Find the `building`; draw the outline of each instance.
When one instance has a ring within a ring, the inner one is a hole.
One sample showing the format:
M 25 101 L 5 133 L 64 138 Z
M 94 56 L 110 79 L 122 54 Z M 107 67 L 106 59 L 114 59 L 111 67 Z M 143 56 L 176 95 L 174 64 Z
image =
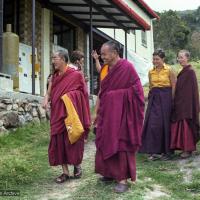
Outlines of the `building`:
M 86 56 L 84 73 L 90 78 L 90 90 L 93 94 L 97 92 L 98 84 L 98 75 L 93 65 L 93 61 L 90 55 L 91 50 L 95 49 L 99 50 L 101 44 L 108 40 L 112 39 L 121 42 L 123 49 L 123 56 L 130 59 L 133 57 L 150 63 L 152 53 L 154 49 L 153 40 L 153 33 L 152 20 L 160 18 L 143 0 L 0 0 L 0 21 L 4 23 L 0 23 L 0 72 L 3 72 L 3 52 L 6 49 L 2 49 L 2 33 L 6 31 L 6 24 L 11 24 L 13 32 L 17 34 L 19 38 L 21 53 L 26 49 L 31 55 L 36 54 L 36 57 L 32 56 L 32 60 L 29 59 L 29 65 L 25 66 L 20 66 L 27 64 L 20 63 L 17 70 L 19 74 L 20 85 L 18 89 L 21 92 L 36 94 L 43 96 L 46 91 L 46 81 L 51 69 L 51 55 L 54 50 L 59 49 L 67 49 L 70 55 L 73 50 L 78 49 L 84 52 Z M 36 78 L 32 79 L 34 73 Z

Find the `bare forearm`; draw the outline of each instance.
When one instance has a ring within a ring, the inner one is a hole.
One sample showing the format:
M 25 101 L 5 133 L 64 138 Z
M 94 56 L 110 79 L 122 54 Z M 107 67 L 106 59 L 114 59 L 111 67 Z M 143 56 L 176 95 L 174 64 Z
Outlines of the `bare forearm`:
M 97 72 L 100 72 L 101 70 L 101 66 L 99 60 L 100 59 L 95 59 L 95 61 Z

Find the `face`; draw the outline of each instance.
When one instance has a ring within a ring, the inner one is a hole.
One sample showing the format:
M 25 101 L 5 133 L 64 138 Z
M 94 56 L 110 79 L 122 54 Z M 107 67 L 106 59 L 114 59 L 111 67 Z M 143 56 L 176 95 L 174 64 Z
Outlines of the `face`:
M 108 65 L 112 64 L 115 60 L 117 55 L 115 51 L 111 50 L 109 46 L 105 45 L 103 45 L 101 49 L 101 57 L 104 63 L 104 64 L 108 64 Z
M 164 63 L 164 59 L 160 58 L 158 55 L 154 55 L 153 58 L 153 65 L 157 67 L 162 67 Z
M 188 59 L 186 55 L 184 54 L 186 53 L 181 52 L 183 53 L 179 53 L 178 56 L 178 58 L 177 59 L 181 66 L 184 66 L 188 65 Z
M 76 61 L 75 63 L 82 71 L 84 64 L 84 58 L 80 58 L 82 59 Z
M 64 60 L 60 57 L 58 53 L 54 53 L 52 57 L 52 63 L 56 71 L 60 70 L 64 67 L 62 66 L 65 66 L 65 64 Z

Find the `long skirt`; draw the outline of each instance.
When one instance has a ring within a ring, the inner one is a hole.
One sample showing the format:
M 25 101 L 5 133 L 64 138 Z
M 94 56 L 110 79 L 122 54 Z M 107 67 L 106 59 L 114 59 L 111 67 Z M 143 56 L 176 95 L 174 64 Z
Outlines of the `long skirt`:
M 77 165 L 81 164 L 83 158 L 84 146 L 84 136 L 81 137 L 76 143 L 72 144 L 71 144 L 69 140 L 66 132 L 63 132 L 63 133 L 51 136 L 49 146 L 48 152 L 49 158 L 49 162 L 51 166 L 54 166 L 66 164 L 73 165 Z
M 171 149 L 177 150 L 181 150 L 187 152 L 191 152 L 196 150 L 196 146 L 194 136 L 187 120 L 180 120 L 180 121 L 173 123 L 172 122 L 171 129 Z
M 171 110 L 172 96 L 172 92 L 171 88 L 152 88 L 149 94 L 149 97 L 147 109 L 145 116 L 145 120 L 143 128 L 142 137 L 142 145 L 139 151 L 141 153 L 154 154 L 169 153 L 171 152 L 170 147 L 170 122 Z
M 105 160 L 103 159 L 103 155 L 101 151 L 102 150 L 97 150 L 96 154 L 95 163 L 95 172 L 102 175 L 102 176 L 112 178 L 116 180 L 117 181 L 119 181 L 131 178 L 132 182 L 136 180 L 136 168 L 135 153 L 133 152 L 119 152 L 111 157 Z

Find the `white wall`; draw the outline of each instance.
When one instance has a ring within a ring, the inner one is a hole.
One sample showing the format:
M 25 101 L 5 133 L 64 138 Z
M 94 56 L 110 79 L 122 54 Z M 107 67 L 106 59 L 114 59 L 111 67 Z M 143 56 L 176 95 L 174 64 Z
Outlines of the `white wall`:
M 46 88 L 47 78 L 50 72 L 50 11 L 44 8 L 42 10 L 42 32 L 41 30 L 42 38 L 42 43 L 41 48 L 42 46 L 41 53 L 41 91 L 41 95 L 44 95 L 46 92 Z
M 131 33 L 127 34 L 127 49 L 135 52 L 144 59 L 148 61 L 146 62 L 151 62 L 152 60 L 152 54 L 154 50 L 153 33 L 152 19 L 139 7 L 131 0 L 124 0 L 124 2 L 140 16 L 145 22 L 151 26 L 151 30 L 147 31 L 146 30 L 147 38 L 147 45 L 143 47 L 141 35 L 141 30 L 135 30 L 135 34 L 134 35 L 132 31 L 129 32 Z M 124 45 L 125 45 L 125 34 L 123 30 L 119 29 L 115 29 L 115 35 L 114 33 L 114 29 L 102 28 L 99 29 L 111 37 L 115 39 Z

